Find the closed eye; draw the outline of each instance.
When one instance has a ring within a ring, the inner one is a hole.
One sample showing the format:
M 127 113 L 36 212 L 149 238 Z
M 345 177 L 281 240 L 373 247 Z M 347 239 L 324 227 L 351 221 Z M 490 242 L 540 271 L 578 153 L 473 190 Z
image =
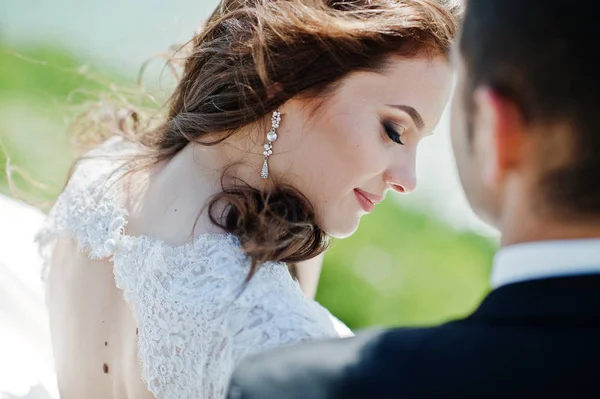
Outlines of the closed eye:
M 407 130 L 402 126 L 398 124 L 388 120 L 382 120 L 381 122 L 385 132 L 389 139 L 398 144 L 405 145 L 401 138 L 402 134 Z

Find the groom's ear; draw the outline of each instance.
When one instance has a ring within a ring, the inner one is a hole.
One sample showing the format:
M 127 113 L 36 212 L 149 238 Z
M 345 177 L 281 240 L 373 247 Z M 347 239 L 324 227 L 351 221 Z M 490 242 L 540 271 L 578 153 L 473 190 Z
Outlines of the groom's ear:
M 484 184 L 491 188 L 496 187 L 504 181 L 508 174 L 517 170 L 522 167 L 525 154 L 524 147 L 525 141 L 525 124 L 520 111 L 515 103 L 488 86 L 481 86 L 475 90 L 474 95 L 475 109 L 474 128 L 476 132 L 475 136 L 476 140 L 475 145 L 480 160 L 479 164 L 481 168 L 480 172 Z

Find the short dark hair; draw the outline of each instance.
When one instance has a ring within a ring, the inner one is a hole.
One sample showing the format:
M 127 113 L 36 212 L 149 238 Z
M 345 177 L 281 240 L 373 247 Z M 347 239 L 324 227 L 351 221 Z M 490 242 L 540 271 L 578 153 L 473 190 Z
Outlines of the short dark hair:
M 466 65 L 467 85 L 466 89 L 467 107 L 473 107 L 471 92 L 481 85 L 487 85 L 515 103 L 519 107 L 525 121 L 532 125 L 548 126 L 563 124 L 570 127 L 575 150 L 574 159 L 568 166 L 548 173 L 542 180 L 544 198 L 552 208 L 572 214 L 600 216 L 600 61 L 595 61 L 597 46 L 600 41 L 600 30 L 597 23 L 598 13 L 585 3 L 571 0 L 468 0 L 459 48 Z

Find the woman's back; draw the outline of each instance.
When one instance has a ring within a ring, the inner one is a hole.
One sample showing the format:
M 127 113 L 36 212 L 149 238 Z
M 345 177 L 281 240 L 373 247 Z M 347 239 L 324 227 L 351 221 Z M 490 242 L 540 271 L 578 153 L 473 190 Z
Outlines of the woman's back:
M 223 396 L 232 368 L 245 355 L 306 339 L 336 335 L 330 315 L 313 301 L 306 300 L 283 263 L 265 263 L 246 286 L 245 280 L 250 268 L 250 263 L 235 237 L 227 234 L 205 234 L 196 236 L 191 243 L 175 246 L 158 237 L 149 235 L 127 235 L 124 231 L 145 231 L 142 221 L 132 217 L 134 226 L 129 227 L 129 200 L 124 191 L 125 171 L 114 156 L 130 155 L 136 148 L 118 139 L 114 139 L 103 145 L 77 167 L 67 187 L 55 205 L 39 238 L 48 260 L 48 299 L 52 337 L 56 360 L 60 391 L 63 398 L 139 398 L 155 396 L 159 398 L 217 398 Z M 110 158 L 101 157 L 103 153 L 111 154 Z M 142 195 L 143 201 L 153 202 Z M 145 208 L 143 203 L 134 207 Z
M 50 324 L 59 388 L 62 399 L 77 398 L 153 398 L 143 382 L 137 352 L 137 326 L 129 307 L 123 297 L 123 292 L 115 286 L 112 263 L 107 260 L 91 260 L 83 253 L 78 251 L 76 242 L 70 239 L 62 239 L 55 247 L 51 267 L 48 274 L 47 299 L 50 317 Z

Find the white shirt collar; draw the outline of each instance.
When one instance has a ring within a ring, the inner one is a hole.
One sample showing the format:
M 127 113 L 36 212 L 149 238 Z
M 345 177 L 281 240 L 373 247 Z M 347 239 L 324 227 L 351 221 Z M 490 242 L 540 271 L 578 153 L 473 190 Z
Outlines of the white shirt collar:
M 492 271 L 491 284 L 494 289 L 504 285 L 529 280 L 563 276 L 600 273 L 600 239 L 579 239 L 577 240 L 561 240 L 526 243 L 505 247 L 496 254 Z

